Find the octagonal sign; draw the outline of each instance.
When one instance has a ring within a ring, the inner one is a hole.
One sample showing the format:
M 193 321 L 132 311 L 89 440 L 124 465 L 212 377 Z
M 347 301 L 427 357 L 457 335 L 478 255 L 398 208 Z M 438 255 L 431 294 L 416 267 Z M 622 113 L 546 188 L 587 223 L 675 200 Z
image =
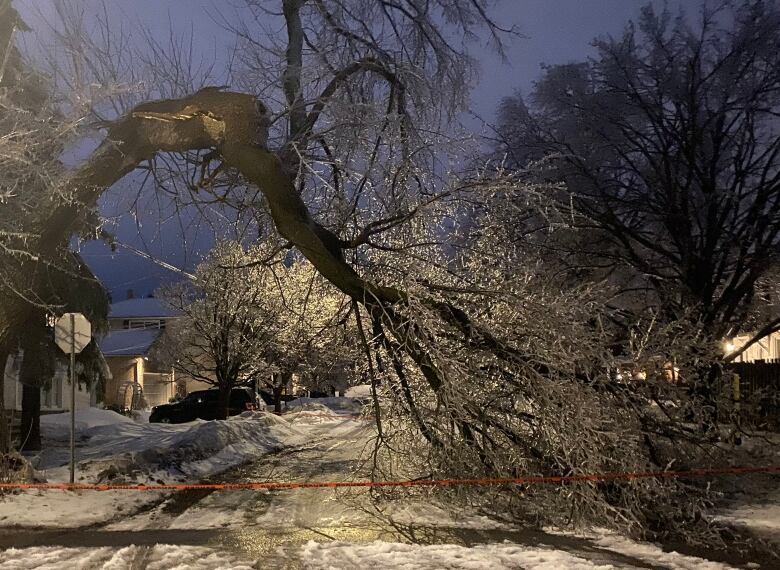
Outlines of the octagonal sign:
M 55 322 L 55 341 L 59 348 L 68 355 L 71 351 L 72 333 L 73 330 L 73 346 L 76 354 L 80 353 L 89 343 L 92 338 L 91 324 L 83 314 L 79 313 L 65 313 Z

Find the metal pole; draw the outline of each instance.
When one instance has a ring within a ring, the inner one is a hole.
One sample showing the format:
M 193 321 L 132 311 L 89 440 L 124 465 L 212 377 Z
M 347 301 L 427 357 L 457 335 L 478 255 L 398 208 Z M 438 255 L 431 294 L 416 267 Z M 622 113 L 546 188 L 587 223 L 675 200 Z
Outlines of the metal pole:
M 70 331 L 71 335 L 70 352 L 70 369 L 71 399 L 70 406 L 71 410 L 70 425 L 70 475 L 69 480 L 72 485 L 75 481 L 75 396 L 76 392 L 75 387 L 75 314 L 70 314 Z

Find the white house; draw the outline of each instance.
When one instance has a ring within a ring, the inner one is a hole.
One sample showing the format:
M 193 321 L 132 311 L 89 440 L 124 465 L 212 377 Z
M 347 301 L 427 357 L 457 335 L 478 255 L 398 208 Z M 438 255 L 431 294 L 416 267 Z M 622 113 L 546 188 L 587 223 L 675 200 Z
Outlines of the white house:
M 780 359 L 780 332 L 775 332 L 760 339 L 736 358 L 734 362 L 742 362 L 751 363 L 764 360 L 763 361 L 768 362 Z M 727 354 L 738 350 L 754 337 L 752 334 L 738 335 L 726 343 L 725 350 Z
M 56 413 L 70 410 L 70 402 L 71 392 L 67 365 L 59 364 L 48 388 L 41 388 L 41 413 Z M 19 381 L 19 367 L 23 354 L 21 350 L 17 355 L 9 357 L 4 370 L 4 401 L 6 410 L 12 414 L 20 413 L 22 408 L 22 385 Z M 94 389 L 90 390 L 77 385 L 76 396 L 76 409 L 84 408 L 96 404 L 97 396 Z
M 97 395 L 97 386 L 90 389 L 77 385 L 76 398 L 76 409 L 97 405 L 99 400 L 108 405 L 132 408 L 140 405 L 142 392 L 147 405 L 165 404 L 176 391 L 173 370 L 157 371 L 149 361 L 148 355 L 151 348 L 165 330 L 166 323 L 177 315 L 157 299 L 149 298 L 133 298 L 111 305 L 109 315 L 109 331 L 104 337 L 95 339 L 113 376 L 105 385 L 103 394 Z M 57 364 L 56 371 L 47 389 L 41 388 L 41 413 L 56 413 L 70 410 L 70 385 L 67 363 Z M 5 365 L 4 399 L 6 412 L 12 419 L 20 415 L 22 407 L 22 385 L 19 381 L 19 370 L 23 352 L 10 357 Z
M 158 370 L 149 357 L 152 348 L 162 335 L 171 319 L 177 318 L 177 313 L 157 298 L 131 298 L 126 300 L 112 304 L 108 315 L 109 331 L 107 335 L 99 340 L 99 346 L 112 374 L 112 380 L 107 383 L 104 398 L 105 404 L 125 408 L 138 408 L 141 404 L 141 394 L 147 406 L 153 406 L 165 403 L 176 393 L 175 376 L 173 370 Z

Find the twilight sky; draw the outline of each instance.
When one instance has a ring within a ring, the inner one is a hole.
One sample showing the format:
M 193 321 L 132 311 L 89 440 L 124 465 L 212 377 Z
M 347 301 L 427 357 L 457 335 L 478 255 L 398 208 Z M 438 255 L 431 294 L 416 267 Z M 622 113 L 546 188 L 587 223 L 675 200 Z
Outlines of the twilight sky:
M 501 99 L 518 89 L 527 94 L 539 74 L 541 63 L 556 64 L 583 59 L 592 53 L 589 43 L 595 36 L 620 33 L 628 20 L 635 17 L 647 0 L 498 0 L 495 16 L 503 26 L 515 25 L 525 37 L 508 39 L 507 62 L 503 64 L 498 57 L 483 46 L 475 44 L 474 53 L 481 65 L 480 79 L 472 94 L 472 112 L 488 122 L 493 122 L 495 110 Z M 222 57 L 231 43 L 231 35 L 214 23 L 212 16 L 220 9 L 241 3 L 235 0 L 105 0 L 118 24 L 130 28 L 135 21 L 145 23 L 163 40 L 167 36 L 170 21 L 180 30 L 192 30 L 199 50 L 210 56 Z M 208 227 L 203 226 L 179 227 L 175 224 L 161 230 L 145 220 L 139 222 L 127 214 L 128 204 L 119 190 L 108 194 L 101 203 L 103 214 L 118 221 L 116 232 L 120 240 L 152 254 L 180 267 L 191 269 L 197 262 L 198 256 L 210 243 Z M 80 245 L 82 254 L 97 275 L 111 291 L 114 300 L 123 300 L 130 288 L 138 295 L 148 295 L 163 281 L 180 278 L 175 274 L 128 252 L 113 253 L 102 243 L 93 242 Z M 54 0 L 15 0 L 22 15 L 39 33 L 43 26 L 35 22 L 42 16 L 52 21 Z M 668 0 L 668 5 L 674 10 L 681 6 L 689 15 L 694 15 L 701 0 Z M 100 0 L 79 0 L 85 10 L 96 10 L 101 5 Z M 480 120 L 464 118 L 470 127 L 479 130 Z M 187 247 L 182 247 L 182 235 L 193 237 Z M 24 41 L 36 41 L 28 33 Z M 663 0 L 652 0 L 660 8 Z

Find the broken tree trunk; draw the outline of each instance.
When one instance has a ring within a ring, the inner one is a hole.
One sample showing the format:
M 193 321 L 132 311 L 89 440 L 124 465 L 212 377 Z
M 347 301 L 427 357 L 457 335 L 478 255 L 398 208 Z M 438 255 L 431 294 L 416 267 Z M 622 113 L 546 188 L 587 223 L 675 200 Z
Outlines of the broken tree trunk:
M 433 389 L 438 391 L 442 384 L 442 375 L 402 318 L 397 317 L 391 306 L 405 300 L 405 295 L 397 289 L 377 285 L 360 277 L 343 258 L 339 238 L 312 218 L 294 183 L 294 177 L 276 154 L 265 147 L 268 120 L 265 107 L 250 95 L 207 88 L 180 99 L 151 102 L 140 105 L 109 128 L 108 136 L 90 157 L 66 182 L 63 194 L 66 198 L 39 222 L 45 230 L 38 240 L 37 252 L 43 255 L 65 242 L 73 231 L 78 209 L 94 206 L 101 194 L 144 161 L 151 159 L 157 152 L 182 152 L 201 149 L 215 149 L 227 166 L 237 169 L 249 182 L 258 186 L 266 198 L 276 227 L 281 235 L 295 245 L 323 276 L 344 293 L 365 307 L 387 327 L 417 365 Z
M 19 451 L 39 451 L 41 447 L 40 416 L 41 406 L 41 390 L 40 386 L 22 384 L 22 412 Z

